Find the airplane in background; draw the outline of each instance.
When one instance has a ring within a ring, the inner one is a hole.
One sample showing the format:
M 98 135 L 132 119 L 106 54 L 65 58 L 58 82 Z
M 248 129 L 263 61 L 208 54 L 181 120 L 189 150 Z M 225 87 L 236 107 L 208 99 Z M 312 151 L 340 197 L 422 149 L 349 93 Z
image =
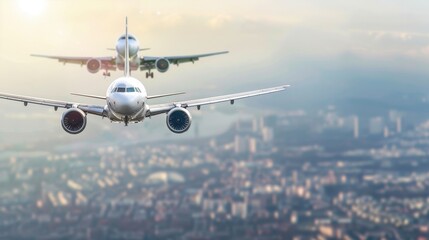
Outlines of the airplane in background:
M 124 76 L 119 78 L 112 82 L 108 88 L 105 96 L 99 96 L 84 94 L 72 94 L 75 95 L 97 99 L 101 99 L 106 101 L 106 105 L 91 105 L 53 100 L 1 93 L 0 98 L 14 101 L 23 102 L 26 107 L 29 103 L 52 107 L 56 110 L 60 108 L 68 109 L 62 115 L 61 124 L 66 133 L 75 134 L 81 133 L 85 129 L 87 121 L 87 114 L 90 114 L 107 118 L 114 122 L 124 123 L 126 127 L 130 123 L 137 123 L 141 122 L 146 118 L 150 118 L 162 114 L 166 114 L 166 123 L 169 130 L 175 133 L 184 133 L 190 128 L 192 119 L 190 112 L 186 109 L 196 106 L 199 111 L 201 106 L 223 102 L 229 102 L 234 105 L 235 100 L 250 97 L 279 92 L 285 90 L 289 85 L 269 88 L 246 92 L 186 101 L 176 101 L 164 104 L 148 105 L 147 100 L 181 94 L 184 93 L 174 93 L 158 95 L 147 95 L 146 89 L 140 81 L 130 76 L 131 71 L 129 49 L 131 45 L 129 45 L 128 25 L 126 19 L 124 54 L 125 63 L 124 68 Z
M 204 54 L 177 56 L 140 56 L 139 51 L 149 50 L 149 48 L 140 49 L 139 43 L 136 37 L 128 33 L 130 68 L 133 72 L 137 70 L 146 71 L 146 78 L 153 78 L 154 74 L 151 70 L 156 69 L 159 73 L 164 73 L 168 71 L 171 64 L 178 65 L 182 63 L 192 62 L 193 63 L 201 58 L 206 57 L 229 53 L 228 51 L 216 52 Z M 94 74 L 104 69 L 103 76 L 111 76 L 109 71 L 124 70 L 126 34 L 120 36 L 116 43 L 116 48 L 108 48 L 108 50 L 114 50 L 117 52 L 116 57 L 78 57 L 54 56 L 35 54 L 31 54 L 31 56 L 55 59 L 65 64 L 69 63 L 73 64 L 86 65 L 88 71 Z

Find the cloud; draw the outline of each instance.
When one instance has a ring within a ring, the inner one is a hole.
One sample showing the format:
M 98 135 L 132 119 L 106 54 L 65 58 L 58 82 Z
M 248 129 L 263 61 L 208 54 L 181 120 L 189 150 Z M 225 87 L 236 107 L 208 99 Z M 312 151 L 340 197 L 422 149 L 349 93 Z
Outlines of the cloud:
M 365 32 L 368 36 L 374 40 L 378 41 L 387 42 L 405 43 L 420 44 L 429 42 L 429 33 L 403 32 L 405 31 L 365 31 Z
M 425 33 L 400 31 L 388 31 L 384 30 L 376 31 L 359 30 L 355 31 L 351 31 L 351 35 L 355 40 L 356 44 L 350 48 L 353 51 L 358 54 L 377 56 L 384 58 L 404 56 L 411 57 L 422 57 L 427 56 L 427 47 L 429 44 L 429 34 Z
M 184 23 L 184 19 L 182 15 L 180 14 L 173 14 L 163 15 L 160 13 L 159 13 L 161 20 L 159 23 L 163 25 L 165 27 L 173 28 L 183 24 Z
M 230 23 L 232 21 L 232 17 L 230 15 L 226 15 L 222 14 L 220 15 L 214 16 L 210 18 L 208 22 L 209 22 L 209 26 L 213 28 L 220 28 L 225 26 L 223 25 Z

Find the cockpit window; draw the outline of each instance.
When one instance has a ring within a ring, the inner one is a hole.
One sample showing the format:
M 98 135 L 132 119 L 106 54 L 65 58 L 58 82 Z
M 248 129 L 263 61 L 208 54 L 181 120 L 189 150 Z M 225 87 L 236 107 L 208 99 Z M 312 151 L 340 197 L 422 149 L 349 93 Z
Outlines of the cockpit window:
M 136 39 L 132 36 L 128 36 L 128 39 L 130 40 L 134 40 Z M 118 39 L 122 40 L 125 40 L 125 36 L 122 36 Z
M 137 92 L 141 93 L 141 90 L 139 88 L 135 87 L 116 87 L 112 89 L 112 93 L 117 92 L 128 92 L 126 93 L 131 92 L 129 93 L 133 92 Z

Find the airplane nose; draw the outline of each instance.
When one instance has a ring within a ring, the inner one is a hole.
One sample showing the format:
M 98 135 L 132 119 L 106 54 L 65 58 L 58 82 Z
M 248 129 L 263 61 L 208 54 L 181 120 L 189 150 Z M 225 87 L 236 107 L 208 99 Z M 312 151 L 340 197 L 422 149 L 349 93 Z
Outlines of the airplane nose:
M 137 42 L 135 41 L 129 41 L 129 56 L 133 56 L 137 55 L 137 54 L 139 50 L 139 46 Z M 116 45 L 116 50 L 122 57 L 125 56 L 125 43 L 121 42 Z
M 129 47 L 130 55 L 131 56 L 133 56 L 137 55 L 139 47 L 137 43 L 134 41 L 133 40 L 130 44 L 130 49 Z
M 140 107 L 139 102 L 137 99 L 129 98 L 131 97 L 119 96 L 114 97 L 116 98 L 111 99 L 111 105 L 113 110 L 118 113 L 124 115 L 132 115 L 138 112 Z

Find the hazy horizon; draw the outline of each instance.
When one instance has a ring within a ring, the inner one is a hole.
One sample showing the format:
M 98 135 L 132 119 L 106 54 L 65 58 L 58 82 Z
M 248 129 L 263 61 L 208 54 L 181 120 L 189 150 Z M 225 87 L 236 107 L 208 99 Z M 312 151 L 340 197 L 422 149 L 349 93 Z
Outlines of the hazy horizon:
M 134 72 L 134 76 L 142 80 L 149 92 L 154 94 L 176 91 L 186 91 L 187 95 L 179 99 L 209 96 L 283 84 L 292 84 L 291 89 L 276 96 L 268 96 L 239 103 L 244 105 L 255 104 L 269 108 L 273 105 L 287 109 L 316 108 L 324 104 L 342 104 L 359 100 L 380 102 L 394 108 L 398 100 L 410 95 L 421 97 L 425 95 L 426 81 L 429 77 L 429 34 L 426 27 L 429 18 L 424 10 L 429 6 L 427 2 L 377 1 L 344 2 L 339 0 L 317 1 L 205 1 L 88 1 L 8 0 L 0 2 L 1 23 L 0 28 L 0 72 L 1 92 L 5 92 L 86 103 L 89 99 L 70 96 L 69 91 L 103 95 L 107 86 L 122 72 L 114 72 L 110 78 L 104 79 L 101 73 L 91 74 L 83 67 L 72 65 L 63 66 L 57 61 L 30 57 L 31 53 L 72 56 L 110 56 L 115 53 L 105 49 L 114 46 L 116 39 L 124 32 L 124 18 L 128 15 L 130 32 L 139 39 L 141 47 L 152 48 L 146 55 L 177 55 L 229 50 L 229 54 L 202 60 L 194 64 L 184 64 L 163 74 L 156 72 L 154 79 L 145 80 L 143 72 Z M 2 100 L 3 116 L 22 114 L 29 119 L 49 111 L 41 108 L 22 108 L 20 104 Z M 21 122 L 3 117 L 5 126 L 21 126 Z M 60 112 L 47 115 L 60 119 Z

